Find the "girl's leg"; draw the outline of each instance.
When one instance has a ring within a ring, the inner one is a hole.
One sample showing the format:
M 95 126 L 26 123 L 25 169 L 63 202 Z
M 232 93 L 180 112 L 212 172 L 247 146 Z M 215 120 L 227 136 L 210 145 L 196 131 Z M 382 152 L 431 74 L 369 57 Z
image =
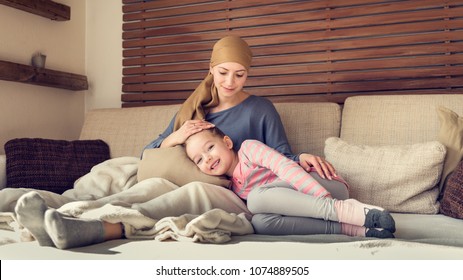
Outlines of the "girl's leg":
M 322 220 L 324 219 L 318 219 L 306 217 L 285 216 L 276 214 L 255 214 L 252 218 L 252 224 L 256 234 L 277 235 L 302 235 L 325 234 L 341 234 L 341 224 L 337 222 Z
M 137 210 L 146 216 L 158 220 L 165 217 L 172 216 L 179 216 L 186 213 L 199 215 L 215 208 L 219 208 L 230 213 L 249 213 L 245 204 L 238 196 L 228 189 L 220 186 L 199 182 L 193 182 L 155 198 L 147 202 L 132 205 L 132 209 Z
M 325 198 L 319 198 L 304 194 L 295 190 L 284 182 L 280 181 L 253 189 L 249 194 L 248 199 L 248 207 L 251 212 L 255 214 L 264 213 L 271 213 L 289 216 L 309 217 L 333 221 L 371 228 L 383 228 L 393 232 L 395 231 L 395 223 L 391 215 L 382 208 L 361 203 L 354 199 L 340 200 Z
M 322 197 L 316 197 L 299 192 L 291 187 L 287 182 L 279 181 L 267 185 L 254 188 L 249 194 L 247 200 L 248 209 L 254 214 L 270 213 L 283 215 L 286 216 L 307 217 L 333 221 L 338 221 L 336 210 L 334 204 L 336 200 Z
M 349 195 L 348 186 L 343 179 L 339 177 L 332 180 L 325 179 L 320 177 L 317 172 L 311 170 L 310 174 L 313 178 L 321 184 L 327 191 L 331 193 L 332 198 L 334 198 L 340 200 L 344 200 L 349 198 Z
M 327 221 L 320 219 L 308 218 L 302 217 L 284 216 L 276 214 L 257 214 L 252 217 L 252 224 L 256 234 L 279 235 L 302 235 L 325 234 L 342 234 L 350 236 L 385 238 L 394 238 L 394 235 L 390 232 L 386 230 L 374 229 L 331 221 Z
M 255 214 L 252 219 L 252 224 L 257 234 L 280 235 L 296 235 L 319 234 L 342 234 L 340 223 L 307 217 L 286 216 L 278 214 L 268 213 L 264 213 L 260 214 Z M 349 195 L 347 186 L 344 182 L 337 180 L 329 180 L 321 178 L 315 171 L 310 174 L 328 190 L 334 198 L 342 200 L 349 198 Z M 279 186 L 293 189 L 286 184 L 283 183 Z M 262 198 L 255 198 L 259 200 Z

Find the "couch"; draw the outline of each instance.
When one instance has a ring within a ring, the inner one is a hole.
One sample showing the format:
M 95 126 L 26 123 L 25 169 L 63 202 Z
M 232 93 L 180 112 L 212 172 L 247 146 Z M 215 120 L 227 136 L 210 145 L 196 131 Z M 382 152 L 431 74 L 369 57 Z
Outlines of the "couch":
M 349 184 L 351 195 L 365 202 L 380 204 L 391 211 L 396 221 L 397 230 L 395 239 L 358 238 L 339 235 L 285 236 L 271 236 L 252 234 L 232 236 L 230 241 L 223 244 L 213 244 L 183 241 L 129 240 L 115 240 L 96 245 L 68 250 L 40 246 L 35 242 L 18 242 L 16 233 L 9 230 L 0 230 L 4 245 L 0 246 L 0 258 L 6 259 L 220 259 L 281 259 L 463 259 L 463 220 L 439 213 L 442 196 L 439 183 L 444 167 L 447 148 L 438 140 L 441 126 L 437 111 L 440 105 L 463 116 L 463 95 L 440 95 L 350 96 L 343 105 L 332 103 L 274 103 L 280 114 L 292 147 L 295 153 L 306 152 L 323 156 L 334 164 L 338 172 Z M 179 107 L 178 105 L 113 109 L 99 109 L 88 111 L 79 140 L 100 139 L 110 145 L 110 158 L 127 157 L 139 157 L 144 146 L 162 132 Z M 6 188 L 5 154 L 0 159 L 0 183 Z

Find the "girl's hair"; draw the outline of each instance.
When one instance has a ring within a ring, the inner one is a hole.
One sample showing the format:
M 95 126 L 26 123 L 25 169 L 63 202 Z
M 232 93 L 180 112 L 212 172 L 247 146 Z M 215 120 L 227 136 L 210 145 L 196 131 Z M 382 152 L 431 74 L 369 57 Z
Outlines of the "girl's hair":
M 208 130 L 215 136 L 222 138 L 226 136 L 226 134 L 217 127 L 215 126 L 209 129 Z
M 215 137 L 222 138 L 226 136 L 226 134 L 217 127 L 215 126 L 208 129 L 204 129 L 206 130 L 200 131 L 202 132 L 206 131 L 210 133 Z M 187 143 L 189 139 L 189 137 L 183 144 L 184 147 L 186 147 Z

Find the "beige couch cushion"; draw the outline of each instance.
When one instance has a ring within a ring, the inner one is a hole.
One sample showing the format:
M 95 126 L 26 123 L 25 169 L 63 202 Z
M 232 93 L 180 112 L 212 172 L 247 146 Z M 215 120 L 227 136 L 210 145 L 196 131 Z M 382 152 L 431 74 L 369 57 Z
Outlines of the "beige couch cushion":
M 379 96 L 361 96 L 351 97 L 346 100 L 343 110 L 342 119 L 341 138 L 346 141 L 353 144 L 374 145 L 411 144 L 436 140 L 440 128 L 440 124 L 436 111 L 437 106 L 444 106 L 454 111 L 459 115 L 463 115 L 463 95 L 441 95 L 401 95 Z
M 140 107 L 134 108 L 95 109 L 87 113 L 80 139 L 103 139 L 111 148 L 111 157 L 128 156 L 141 156 L 143 148 L 167 128 L 170 121 L 178 111 L 180 105 L 167 105 L 163 106 Z M 276 103 L 275 106 L 280 115 L 292 149 L 295 154 L 306 152 L 318 155 L 323 155 L 324 142 L 327 137 L 339 136 L 341 117 L 341 108 L 337 103 Z
M 350 186 L 349 190 L 350 196 L 363 202 L 383 207 L 393 212 L 403 213 L 436 214 L 439 208 L 438 198 L 439 192 L 437 185 L 441 174 L 446 151 L 445 146 L 437 141 L 408 145 L 374 146 L 356 145 L 350 144 L 338 138 L 327 138 L 325 150 L 326 159 L 332 163 L 336 169 L 338 174 L 343 177 Z
M 153 140 L 166 129 L 169 123 L 179 109 L 180 105 L 167 105 L 163 106 L 157 106 L 130 108 L 96 109 L 87 113 L 80 137 L 81 140 L 88 139 L 103 139 L 110 147 L 111 158 L 126 156 L 131 156 L 140 157 L 145 146 Z
M 324 143 L 327 138 L 332 137 L 338 137 L 339 135 L 341 120 L 341 106 L 335 103 L 316 102 L 312 103 L 275 103 L 275 106 L 281 117 L 290 144 L 292 148 L 293 153 L 298 154 L 303 152 L 323 156 Z

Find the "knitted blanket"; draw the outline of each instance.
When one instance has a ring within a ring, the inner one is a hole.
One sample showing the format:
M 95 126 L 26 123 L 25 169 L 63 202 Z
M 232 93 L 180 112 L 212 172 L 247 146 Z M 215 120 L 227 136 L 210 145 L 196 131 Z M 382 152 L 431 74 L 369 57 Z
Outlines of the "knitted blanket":
M 228 213 L 220 209 L 212 209 L 201 215 L 184 214 L 178 217 L 166 217 L 158 221 L 145 216 L 138 211 L 127 207 L 134 203 L 140 203 L 176 188 L 171 182 L 158 178 L 148 179 L 137 183 L 136 176 L 139 159 L 132 157 L 123 157 L 109 160 L 96 166 L 87 174 L 77 180 L 72 190 L 66 191 L 63 195 L 77 201 L 65 204 L 57 210 L 63 213 L 75 217 L 99 219 L 113 223 L 123 223 L 125 227 L 126 237 L 132 239 L 154 239 L 162 241 L 167 239 L 198 242 L 215 243 L 223 243 L 229 241 L 231 235 L 241 235 L 253 233 L 253 229 L 245 213 L 238 214 Z M 0 213 L 0 228 L 13 230 L 20 234 L 18 240 L 26 241 L 31 240 L 31 236 L 16 222 L 14 213 Z M 0 235 L 0 244 L 14 242 L 10 239 L 2 240 Z M 42 197 L 48 195 L 41 193 Z

